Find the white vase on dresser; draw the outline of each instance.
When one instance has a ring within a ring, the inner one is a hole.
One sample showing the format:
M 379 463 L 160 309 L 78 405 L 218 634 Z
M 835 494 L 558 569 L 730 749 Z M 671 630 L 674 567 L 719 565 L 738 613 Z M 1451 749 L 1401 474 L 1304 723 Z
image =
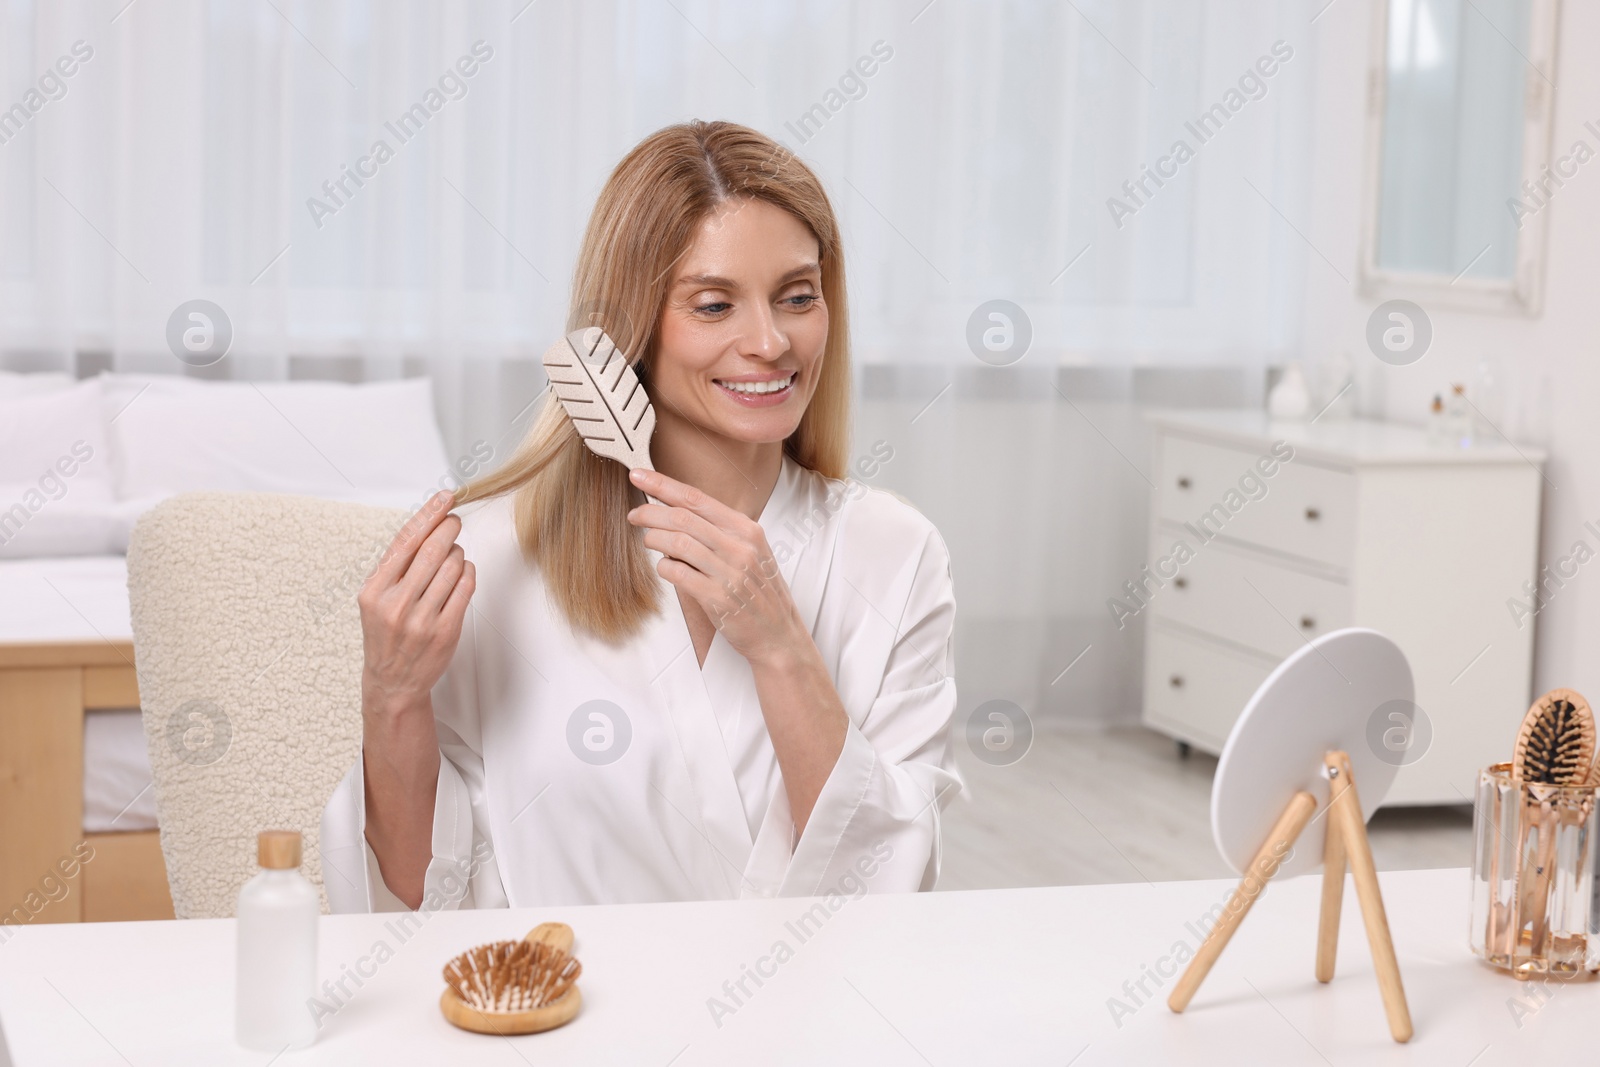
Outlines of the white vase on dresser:
M 1260 411 L 1151 412 L 1155 460 L 1148 565 L 1109 606 L 1129 626 L 1134 614 L 1146 623 L 1143 722 L 1187 744 L 1216 753 L 1256 687 L 1281 660 L 1311 638 L 1348 625 L 1372 627 L 1398 642 L 1411 664 L 1421 720 L 1374 708 L 1373 738 L 1400 767 L 1388 804 L 1469 804 L 1480 767 L 1510 758 L 1517 728 L 1530 702 L 1533 621 L 1514 617 L 1508 600 L 1528 601 L 1524 583 L 1536 581 L 1543 452 L 1503 442 L 1464 446 L 1436 440 L 1420 429 L 1373 421 L 1273 422 Z

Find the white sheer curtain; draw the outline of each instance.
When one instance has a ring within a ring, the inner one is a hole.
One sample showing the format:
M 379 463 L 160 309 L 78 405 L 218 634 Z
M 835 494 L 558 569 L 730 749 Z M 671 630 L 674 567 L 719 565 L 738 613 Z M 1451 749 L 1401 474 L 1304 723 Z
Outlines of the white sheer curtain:
M 750 0 L 472 0 L 448 3 L 327 0 L 111 0 L 96 4 L 14 0 L 0 8 L 0 108 L 21 101 L 27 113 L 0 147 L 0 368 L 181 371 L 165 345 L 166 318 L 187 299 L 214 300 L 234 323 L 233 352 L 207 374 L 240 378 L 434 376 L 446 442 L 455 454 L 484 439 L 505 455 L 542 380 L 536 359 L 562 325 L 572 259 L 594 196 L 612 165 L 644 134 L 685 117 L 734 119 L 771 133 L 812 164 L 825 180 L 847 236 L 857 362 L 888 371 L 865 379 L 858 451 L 903 423 L 897 457 L 883 473 L 938 521 L 957 551 L 957 578 L 982 575 L 962 604 L 971 647 L 998 648 L 1014 633 L 1048 634 L 1044 648 L 977 687 L 1037 709 L 1063 704 L 1049 676 L 1102 627 L 1103 601 L 1139 563 L 1147 488 L 1137 405 L 1149 366 L 1260 368 L 1292 345 L 1300 304 L 1314 10 L 1297 0 L 1054 0 L 755 3 Z M 967 320 L 979 303 L 1000 297 L 1022 306 L 1032 321 L 1033 347 L 1015 368 L 985 368 L 967 347 Z M 1219 102 L 1278 40 L 1293 52 L 1203 145 L 1184 125 Z M 1107 204 L 1182 139 L 1195 154 L 1118 224 Z M 1078 702 L 1124 703 L 1137 648 L 1108 653 L 1107 678 Z M 28 95 L 79 40 L 94 53 L 54 86 L 32 110 Z M 982 438 L 995 447 L 992 466 L 955 464 L 948 450 Z M 1019 533 L 998 556 L 988 524 Z M 975 493 L 1014 514 L 971 508 Z

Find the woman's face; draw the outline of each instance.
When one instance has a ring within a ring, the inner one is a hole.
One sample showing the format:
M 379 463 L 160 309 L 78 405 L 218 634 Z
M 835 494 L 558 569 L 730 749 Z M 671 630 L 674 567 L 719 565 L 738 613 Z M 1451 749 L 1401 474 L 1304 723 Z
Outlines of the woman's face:
M 798 218 L 764 200 L 740 199 L 725 203 L 703 222 L 687 253 L 677 261 L 659 326 L 656 353 L 647 376 L 659 420 L 685 420 L 706 432 L 737 441 L 753 443 L 780 442 L 794 432 L 814 392 L 828 334 L 829 316 L 822 296 L 819 242 Z

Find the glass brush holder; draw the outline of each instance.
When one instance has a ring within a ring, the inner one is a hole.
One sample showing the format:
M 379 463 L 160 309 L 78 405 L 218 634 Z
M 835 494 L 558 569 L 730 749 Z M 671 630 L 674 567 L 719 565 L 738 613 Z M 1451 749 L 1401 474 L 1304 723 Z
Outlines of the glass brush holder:
M 1470 942 L 1473 953 L 1522 980 L 1547 975 L 1575 977 L 1600 971 L 1600 879 L 1596 878 L 1600 855 L 1596 835 L 1600 828 L 1600 786 L 1560 786 L 1511 780 L 1511 763 L 1498 763 L 1480 771 L 1474 814 L 1474 855 Z

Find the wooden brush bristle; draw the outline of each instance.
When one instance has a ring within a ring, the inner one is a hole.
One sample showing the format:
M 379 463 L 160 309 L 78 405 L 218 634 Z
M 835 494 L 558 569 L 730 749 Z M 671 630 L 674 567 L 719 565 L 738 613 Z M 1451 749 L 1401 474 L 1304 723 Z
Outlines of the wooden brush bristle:
M 1513 766 L 1513 776 L 1526 782 L 1559 785 L 1577 785 L 1586 782 L 1595 751 L 1596 731 L 1593 715 L 1586 701 L 1578 693 L 1558 688 L 1542 696 L 1528 712 L 1518 738 Z
M 529 1010 L 550 1004 L 566 994 L 581 973 L 581 965 L 576 958 L 543 942 L 498 941 L 476 947 L 452 959 L 443 969 L 444 980 L 464 1003 L 484 1012 L 505 1012 Z

